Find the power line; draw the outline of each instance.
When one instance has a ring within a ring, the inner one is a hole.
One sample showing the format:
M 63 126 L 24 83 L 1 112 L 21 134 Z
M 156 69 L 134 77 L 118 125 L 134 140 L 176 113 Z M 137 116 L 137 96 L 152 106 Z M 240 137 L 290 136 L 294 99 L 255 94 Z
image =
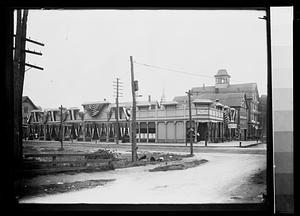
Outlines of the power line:
M 143 63 L 138 62 L 134 61 L 135 64 L 141 65 L 143 66 L 155 68 L 169 71 L 173 72 L 182 73 L 180 74 L 185 74 L 193 76 L 197 76 L 209 78 L 214 78 L 212 79 L 216 78 L 214 76 L 210 76 L 206 75 L 193 73 L 185 71 L 177 70 L 164 67 L 157 66 Z M 245 83 L 245 81 L 241 81 L 230 79 L 233 81 L 237 82 L 241 82 Z

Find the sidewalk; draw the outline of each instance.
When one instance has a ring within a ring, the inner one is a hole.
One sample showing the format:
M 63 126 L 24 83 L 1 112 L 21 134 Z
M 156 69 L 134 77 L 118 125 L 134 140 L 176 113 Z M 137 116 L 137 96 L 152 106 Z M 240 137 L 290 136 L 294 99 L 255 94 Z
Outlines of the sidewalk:
M 235 147 L 239 147 L 245 148 L 261 144 L 263 143 L 260 141 L 251 140 L 253 141 L 235 141 L 219 143 L 207 143 L 207 147 L 216 147 L 220 148 Z M 183 147 L 190 146 L 190 143 L 184 144 L 186 143 L 142 143 L 138 142 L 137 145 L 140 146 L 162 146 L 179 147 Z M 94 141 L 73 141 L 73 145 L 80 144 L 98 145 L 109 146 L 113 146 L 117 144 L 113 142 L 101 142 L 97 141 L 97 143 Z M 58 141 L 53 141 L 33 140 L 26 140 L 25 143 L 28 142 L 53 143 L 53 142 L 57 143 L 61 143 Z M 195 147 L 205 147 L 205 141 L 201 141 L 197 143 L 193 143 L 194 148 Z M 119 145 L 122 146 L 131 146 L 131 143 L 124 143 L 120 142 Z M 65 144 L 71 144 L 71 141 L 64 141 Z M 240 142 L 241 142 L 241 146 L 240 147 Z

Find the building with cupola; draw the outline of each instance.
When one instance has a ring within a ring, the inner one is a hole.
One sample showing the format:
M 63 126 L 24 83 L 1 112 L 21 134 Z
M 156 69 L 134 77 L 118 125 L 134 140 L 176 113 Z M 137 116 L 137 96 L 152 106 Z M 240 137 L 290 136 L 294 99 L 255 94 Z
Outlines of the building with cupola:
M 231 76 L 228 73 L 226 69 L 220 69 L 215 76 L 215 85 L 211 86 L 193 87 L 191 90 L 192 96 L 192 100 L 201 99 L 209 99 L 213 101 L 217 101 L 228 106 L 236 109 L 238 118 L 237 123 L 237 127 L 240 136 L 242 140 L 253 139 L 259 136 L 260 130 L 260 124 L 258 121 L 258 117 L 260 113 L 258 110 L 258 105 L 259 95 L 257 85 L 256 83 L 231 84 L 230 81 Z M 177 96 L 172 100 L 180 103 L 187 103 L 187 96 Z

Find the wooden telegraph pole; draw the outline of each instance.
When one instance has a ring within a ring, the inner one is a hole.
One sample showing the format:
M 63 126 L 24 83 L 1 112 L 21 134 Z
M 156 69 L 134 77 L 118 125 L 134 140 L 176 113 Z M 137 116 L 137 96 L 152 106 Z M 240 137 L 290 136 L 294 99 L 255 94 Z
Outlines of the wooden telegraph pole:
M 132 95 L 133 99 L 132 110 L 132 132 L 131 130 L 132 137 L 132 162 L 134 162 L 137 160 L 136 137 L 136 93 L 137 87 L 135 83 L 136 83 L 134 79 L 134 73 L 133 62 L 133 58 L 134 57 L 130 56 L 131 70 L 131 79 Z
M 191 107 L 191 94 L 190 90 L 187 92 L 186 93 L 188 94 L 189 110 L 189 132 L 190 138 L 189 136 L 190 140 L 190 155 L 193 155 L 193 139 L 192 126 L 192 122 Z
M 15 136 L 14 137 L 14 154 L 16 161 L 15 167 L 21 167 L 22 161 L 23 150 L 22 149 L 22 99 L 23 89 L 25 70 L 25 66 L 27 66 L 38 69 L 43 70 L 43 68 L 35 66 L 25 62 L 26 60 L 26 53 L 38 55 L 42 55 L 42 53 L 29 50 L 26 50 L 26 42 L 34 43 L 44 47 L 44 44 L 31 40 L 26 38 L 28 10 L 24 10 L 18 9 L 17 11 L 16 34 L 14 35 L 15 39 L 15 44 L 13 48 L 14 50 L 13 65 L 14 87 L 14 131 Z
M 61 138 L 60 136 L 61 140 L 60 138 L 61 144 L 61 146 L 59 150 L 63 151 L 64 150 L 63 145 L 64 132 L 63 127 L 63 109 L 62 104 L 59 109 L 60 109 L 61 113 L 60 124 L 60 130 Z
M 114 87 L 116 91 L 115 95 L 116 97 L 116 117 L 115 115 L 116 119 L 116 144 L 119 144 L 119 97 L 123 95 L 120 95 L 120 87 L 121 87 L 120 85 L 121 83 L 119 78 L 116 78 L 116 83 L 114 80 L 114 84 L 117 84 L 115 85 L 114 86 Z

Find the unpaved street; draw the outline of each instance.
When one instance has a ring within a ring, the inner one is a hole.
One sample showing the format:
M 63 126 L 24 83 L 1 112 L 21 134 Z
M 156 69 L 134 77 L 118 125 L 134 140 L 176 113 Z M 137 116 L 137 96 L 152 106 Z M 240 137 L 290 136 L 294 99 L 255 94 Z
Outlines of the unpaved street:
M 250 180 L 251 176 L 266 167 L 266 155 L 262 154 L 241 154 L 219 153 L 196 153 L 193 158 L 185 158 L 184 161 L 199 159 L 207 159 L 208 162 L 193 168 L 182 170 L 155 172 L 149 172 L 148 170 L 159 165 L 150 165 L 139 167 L 134 167 L 103 172 L 89 173 L 81 173 L 73 175 L 61 174 L 52 177 L 42 176 L 36 182 L 42 182 L 49 181 L 56 182 L 60 181 L 67 182 L 97 179 L 116 179 L 104 185 L 89 189 L 84 189 L 79 191 L 62 193 L 58 194 L 23 198 L 19 201 L 22 203 L 207 203 L 240 202 L 260 202 L 258 195 L 265 192 L 265 185 L 253 185 Z M 247 191 L 250 187 L 251 191 Z

